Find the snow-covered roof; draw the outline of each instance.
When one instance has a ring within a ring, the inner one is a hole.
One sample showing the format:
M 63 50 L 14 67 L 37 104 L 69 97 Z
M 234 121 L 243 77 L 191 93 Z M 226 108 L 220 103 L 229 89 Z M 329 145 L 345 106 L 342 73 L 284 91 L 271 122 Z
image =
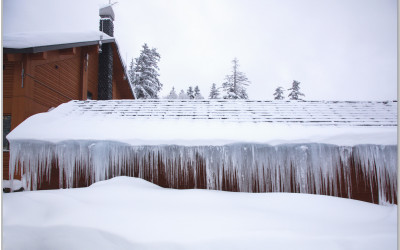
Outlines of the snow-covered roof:
M 195 145 L 211 145 L 244 142 L 275 144 L 305 142 L 330 143 L 340 145 L 371 144 L 388 144 L 397 145 L 397 102 L 355 102 L 313 101 L 278 101 L 220 100 L 111 100 L 109 101 L 73 101 L 63 104 L 49 112 L 35 115 L 29 118 L 11 132 L 7 137 L 10 141 L 15 140 L 40 140 L 54 142 L 58 142 L 66 140 L 103 140 L 118 141 L 135 145 L 174 144 Z
M 100 31 L 92 31 L 63 32 L 33 32 L 21 33 L 3 34 L 3 46 L 5 53 L 33 53 L 46 51 L 50 50 L 70 48 L 98 44 L 100 40 L 105 43 L 115 42 L 114 38 Z

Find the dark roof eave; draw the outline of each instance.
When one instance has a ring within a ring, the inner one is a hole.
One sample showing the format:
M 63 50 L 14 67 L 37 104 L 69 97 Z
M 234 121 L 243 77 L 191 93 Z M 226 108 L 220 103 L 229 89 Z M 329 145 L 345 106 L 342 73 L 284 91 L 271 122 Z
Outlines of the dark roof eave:
M 4 47 L 3 49 L 3 53 L 6 54 L 27 53 L 37 53 L 55 50 L 66 49 L 70 48 L 88 46 L 92 45 L 96 45 L 99 43 L 99 39 L 94 41 L 90 41 L 74 43 L 62 44 L 50 45 L 33 47 L 25 48 L 8 48 Z M 115 42 L 115 41 L 114 37 L 113 39 L 109 39 L 101 40 L 102 43 L 111 43 Z

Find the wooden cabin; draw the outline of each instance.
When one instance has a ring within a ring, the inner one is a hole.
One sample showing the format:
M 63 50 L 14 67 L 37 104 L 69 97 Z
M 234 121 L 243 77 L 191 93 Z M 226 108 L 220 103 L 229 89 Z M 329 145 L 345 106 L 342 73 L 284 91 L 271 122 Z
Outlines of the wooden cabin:
M 3 34 L 3 178 L 8 180 L 9 144 L 5 136 L 26 119 L 35 114 L 47 111 L 71 100 L 134 99 L 132 88 L 127 75 L 126 68 L 121 58 L 118 46 L 113 35 L 113 26 L 114 14 L 109 6 L 100 10 L 100 31 L 84 32 L 57 32 L 49 33 L 43 32 L 8 34 Z
M 328 102 L 282 101 L 214 100 L 110 100 L 102 101 L 86 100 L 65 103 L 51 111 L 31 117 L 16 128 L 8 136 L 11 146 L 11 171 L 18 171 L 17 166 L 21 167 L 28 189 L 69 188 L 87 186 L 95 182 L 121 175 L 139 177 L 164 187 L 173 188 L 198 188 L 246 192 L 294 192 L 337 196 L 377 203 L 397 203 L 397 102 Z

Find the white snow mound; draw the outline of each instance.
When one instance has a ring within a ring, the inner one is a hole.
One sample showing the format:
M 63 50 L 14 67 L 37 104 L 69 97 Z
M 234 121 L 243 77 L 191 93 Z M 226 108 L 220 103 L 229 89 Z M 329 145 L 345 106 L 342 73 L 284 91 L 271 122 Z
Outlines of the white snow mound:
M 140 178 L 123 176 L 120 176 L 110 179 L 102 181 L 99 181 L 90 185 L 90 188 L 107 188 L 111 187 L 116 188 L 144 188 L 148 189 L 149 188 L 160 188 L 159 186 Z
M 178 190 L 159 188 L 136 178 L 120 177 L 96 184 L 88 188 L 38 191 L 3 194 L 3 249 L 41 249 L 206 249 L 322 249 L 362 249 L 397 249 L 397 206 L 384 206 L 347 199 L 314 195 L 279 193 L 239 193 L 204 190 Z

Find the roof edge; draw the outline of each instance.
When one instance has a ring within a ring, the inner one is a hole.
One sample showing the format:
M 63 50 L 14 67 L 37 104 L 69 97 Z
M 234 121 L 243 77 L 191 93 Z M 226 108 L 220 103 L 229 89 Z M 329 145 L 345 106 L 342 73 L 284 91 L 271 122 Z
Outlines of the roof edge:
M 37 53 L 49 51 L 54 50 L 66 49 L 70 48 L 87 46 L 100 44 L 99 43 L 100 40 L 93 40 L 95 41 L 90 41 L 73 43 L 59 44 L 40 46 L 25 48 L 11 48 L 3 47 L 3 53 L 6 54 L 27 53 Z M 113 38 L 111 39 L 106 39 L 100 41 L 103 43 L 115 43 L 115 39 Z
M 134 90 L 132 85 L 131 80 L 129 77 L 129 75 L 127 70 L 127 66 L 126 63 L 128 62 L 124 62 L 124 61 L 121 55 L 119 48 L 119 46 L 116 40 L 115 39 L 114 45 L 115 43 L 115 48 L 118 55 L 120 61 L 122 65 L 124 73 L 129 85 L 131 91 L 134 98 L 135 99 L 137 99 L 135 95 Z

